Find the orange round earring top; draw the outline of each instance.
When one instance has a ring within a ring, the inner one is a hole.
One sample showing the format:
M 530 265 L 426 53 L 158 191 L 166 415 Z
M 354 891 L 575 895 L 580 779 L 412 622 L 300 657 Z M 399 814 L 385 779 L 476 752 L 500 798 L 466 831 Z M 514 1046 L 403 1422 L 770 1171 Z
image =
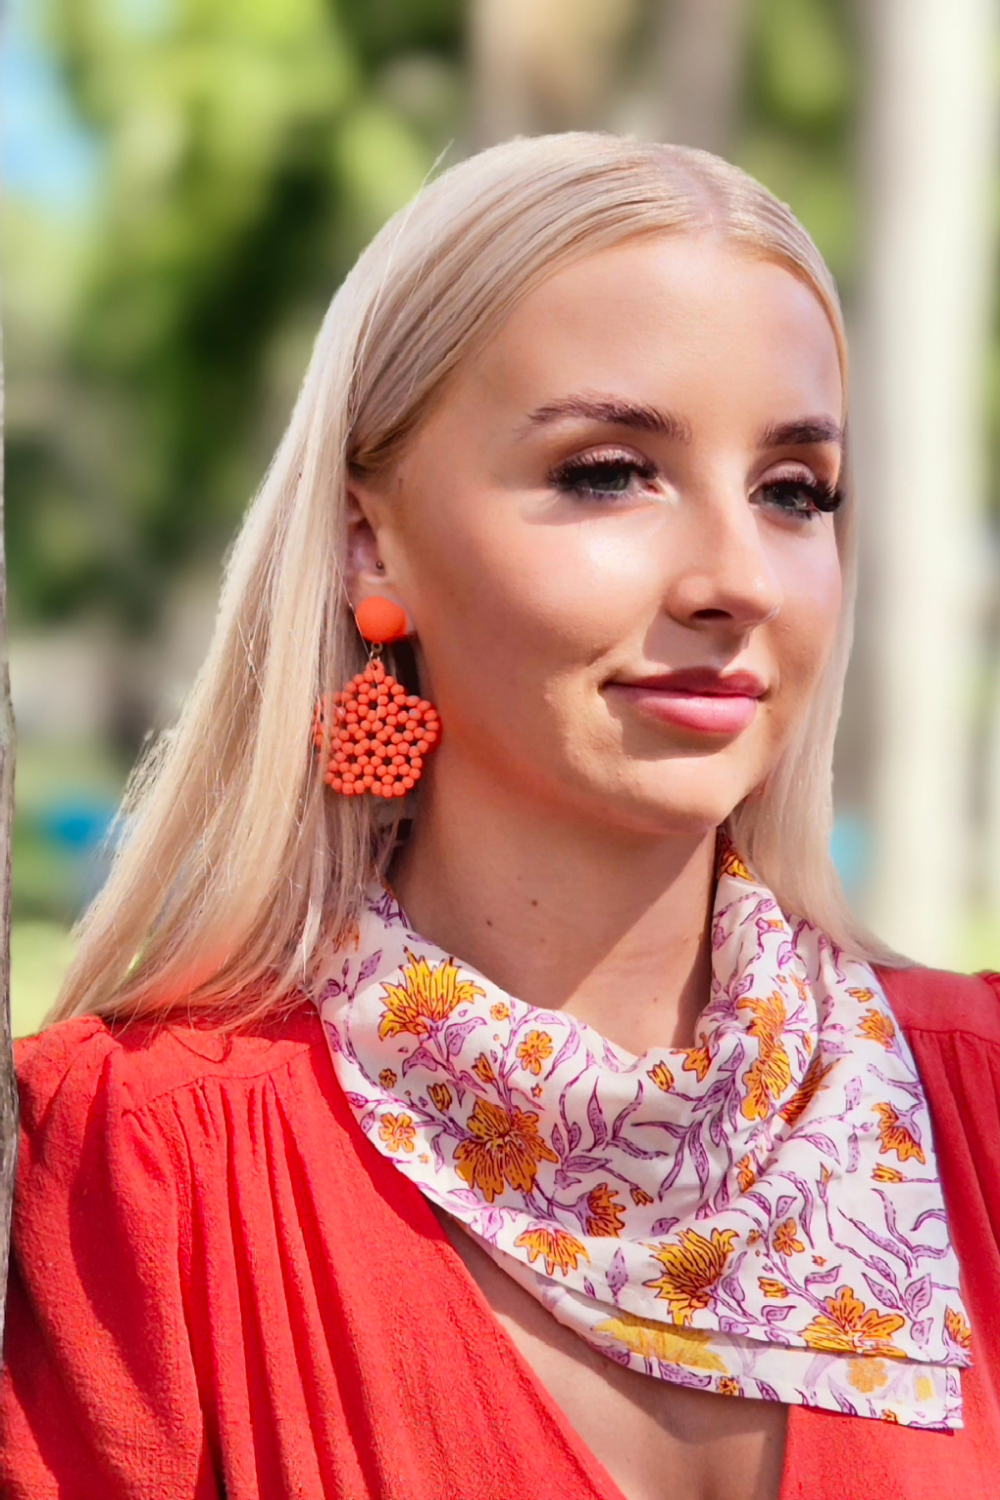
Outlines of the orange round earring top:
M 405 610 L 398 604 L 381 596 L 370 596 L 360 603 L 355 612 L 358 629 L 365 640 L 375 643 L 389 643 L 406 637 L 408 633 Z

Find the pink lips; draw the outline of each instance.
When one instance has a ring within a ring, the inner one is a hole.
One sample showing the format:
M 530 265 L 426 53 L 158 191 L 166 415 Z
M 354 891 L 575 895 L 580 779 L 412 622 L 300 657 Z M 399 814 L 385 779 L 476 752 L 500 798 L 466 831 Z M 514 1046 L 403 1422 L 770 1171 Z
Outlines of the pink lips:
M 750 672 L 721 673 L 713 669 L 696 668 L 675 672 L 632 682 L 612 682 L 606 685 L 626 696 L 634 708 L 645 716 L 700 734 L 731 737 L 744 731 L 754 719 L 758 701 L 766 690 L 763 682 Z

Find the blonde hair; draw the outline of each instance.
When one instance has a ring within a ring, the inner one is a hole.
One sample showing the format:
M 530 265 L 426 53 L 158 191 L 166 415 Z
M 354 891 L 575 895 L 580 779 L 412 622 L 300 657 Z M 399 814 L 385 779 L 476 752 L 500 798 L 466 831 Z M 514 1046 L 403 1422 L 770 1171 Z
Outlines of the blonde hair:
M 399 813 L 374 799 L 337 797 L 326 791 L 309 745 L 315 700 L 358 670 L 364 658 L 344 589 L 347 475 L 380 473 L 390 466 L 460 364 L 495 333 L 516 303 L 560 266 L 638 235 L 711 232 L 753 257 L 779 263 L 811 288 L 827 312 L 847 374 L 842 317 L 834 283 L 816 247 L 788 209 L 742 171 L 704 152 L 597 134 L 575 133 L 508 142 L 464 161 L 430 184 L 375 237 L 333 298 L 285 435 L 232 551 L 210 651 L 178 723 L 136 770 L 124 802 L 123 838 L 107 883 L 80 924 L 78 954 L 54 1013 L 118 1015 L 207 1010 L 248 1018 L 297 999 L 321 950 L 337 940 L 357 913 L 366 883 L 387 858 Z M 830 858 L 832 754 L 851 633 L 854 570 L 853 505 L 838 514 L 837 530 L 847 587 L 837 643 L 805 720 L 761 796 L 741 804 L 727 825 L 736 844 L 786 909 L 806 917 L 854 955 L 885 958 L 850 914 Z

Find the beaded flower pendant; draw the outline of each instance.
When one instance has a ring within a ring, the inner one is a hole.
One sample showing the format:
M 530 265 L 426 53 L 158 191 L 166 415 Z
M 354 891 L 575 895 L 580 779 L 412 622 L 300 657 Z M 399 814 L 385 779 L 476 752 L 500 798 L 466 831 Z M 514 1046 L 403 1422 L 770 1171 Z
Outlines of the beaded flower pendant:
M 314 749 L 328 758 L 323 780 L 336 792 L 345 795 L 370 794 L 387 798 L 405 796 L 421 777 L 425 758 L 440 739 L 440 720 L 434 705 L 408 692 L 385 668 L 377 656 L 372 658 L 363 672 L 355 676 L 332 700 L 322 699 L 317 707 L 313 730 Z

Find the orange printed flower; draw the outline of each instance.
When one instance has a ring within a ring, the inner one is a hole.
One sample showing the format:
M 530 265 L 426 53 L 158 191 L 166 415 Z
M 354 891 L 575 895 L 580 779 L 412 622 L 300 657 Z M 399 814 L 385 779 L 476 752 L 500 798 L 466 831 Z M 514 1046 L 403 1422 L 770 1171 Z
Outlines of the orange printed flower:
M 952 1341 L 960 1347 L 967 1350 L 971 1348 L 971 1328 L 962 1313 L 947 1306 L 945 1313 L 945 1327 Z
M 741 1382 L 736 1378 L 725 1376 L 718 1379 L 715 1389 L 717 1393 L 732 1396 L 740 1396 L 742 1392 Z
M 848 1380 L 852 1387 L 863 1394 L 870 1394 L 883 1388 L 889 1381 L 889 1370 L 882 1358 L 870 1358 L 853 1359 L 848 1362 Z
M 385 1113 L 381 1118 L 379 1129 L 380 1139 L 387 1144 L 391 1151 L 403 1151 L 411 1153 L 415 1150 L 415 1129 L 411 1115 L 404 1113 L 397 1114 Z
M 896 1153 L 901 1163 L 912 1158 L 924 1165 L 926 1160 L 922 1147 L 910 1131 L 900 1123 L 899 1116 L 894 1108 L 887 1103 L 877 1103 L 872 1110 L 878 1115 L 881 1123 L 878 1128 L 880 1143 L 880 1154 Z
M 524 1068 L 537 1076 L 541 1074 L 544 1062 L 552 1055 L 554 1048 L 551 1037 L 546 1031 L 532 1030 L 526 1036 L 523 1042 L 518 1046 L 516 1055 Z
M 897 1414 L 887 1407 L 881 1414 L 881 1420 L 893 1424 L 899 1424 L 899 1419 Z
M 863 1354 L 876 1353 L 902 1358 L 902 1352 L 892 1346 L 890 1337 L 904 1325 L 905 1319 L 899 1314 L 882 1312 L 874 1308 L 869 1309 L 855 1296 L 852 1288 L 846 1285 L 839 1287 L 835 1296 L 824 1299 L 825 1313 L 815 1316 L 802 1333 L 809 1348 L 828 1352 Z
M 673 1075 L 666 1063 L 661 1061 L 652 1068 L 647 1070 L 647 1075 L 656 1086 L 664 1092 L 668 1092 L 673 1087 L 674 1079 Z
M 754 878 L 746 864 L 740 858 L 731 844 L 723 850 L 719 863 L 719 874 L 729 876 L 751 882 Z
M 818 1092 L 825 1087 L 824 1080 L 832 1070 L 834 1063 L 822 1064 L 817 1055 L 809 1065 L 802 1082 L 789 1099 L 779 1110 L 780 1117 L 793 1129 Z
M 795 1218 L 789 1218 L 778 1225 L 774 1231 L 772 1241 L 775 1252 L 783 1256 L 804 1252 L 806 1246 L 798 1238 L 797 1224 Z
M 480 1053 L 476 1058 L 473 1064 L 473 1071 L 484 1084 L 492 1084 L 496 1082 L 496 1075 L 492 1063 L 485 1053 Z
M 447 1112 L 453 1102 L 453 1095 L 447 1083 L 436 1083 L 429 1086 L 429 1095 L 436 1109 L 442 1114 Z
M 471 1001 L 486 993 L 472 981 L 459 979 L 459 969 L 446 959 L 432 969 L 426 959 L 407 951 L 409 963 L 402 971 L 402 984 L 382 983 L 387 1003 L 379 1023 L 378 1034 L 384 1040 L 405 1032 L 417 1036 L 426 1035 L 432 1023 L 446 1020 L 459 1004 Z
M 397 1081 L 397 1075 L 391 1068 L 384 1068 L 379 1074 L 379 1082 L 382 1087 L 387 1090 L 393 1088 Z
M 656 1295 L 668 1302 L 675 1321 L 682 1325 L 690 1322 L 694 1312 L 708 1307 L 713 1299 L 714 1288 L 725 1273 L 727 1263 L 733 1251 L 736 1231 L 713 1229 L 709 1239 L 690 1228 L 680 1232 L 679 1243 L 664 1246 L 652 1253 L 664 1267 L 664 1275 L 644 1284 L 656 1289 Z
M 621 1205 L 615 1201 L 617 1195 L 604 1181 L 590 1191 L 587 1197 L 588 1218 L 586 1224 L 587 1233 L 596 1237 L 618 1237 L 624 1226 L 623 1210 Z
M 817 1255 L 813 1255 L 811 1258 L 813 1264 L 821 1268 L 825 1266 L 827 1262 L 825 1257 Z
M 788 1296 L 789 1290 L 787 1285 L 776 1279 L 764 1277 L 758 1277 L 759 1286 L 765 1297 L 774 1300 L 780 1300 Z
M 765 1119 L 769 1113 L 771 1105 L 791 1084 L 791 1069 L 787 1051 L 781 1038 L 787 1019 L 787 1014 L 783 997 L 775 990 L 767 1000 L 748 1000 L 741 1002 L 739 1009 L 749 1009 L 754 1015 L 747 1032 L 759 1040 L 759 1055 L 744 1074 L 742 1079 L 747 1091 L 740 1110 L 747 1119 Z
M 702 1046 L 685 1049 L 685 1058 L 682 1065 L 683 1071 L 695 1073 L 699 1082 L 703 1082 L 710 1068 L 712 1057 L 709 1046 L 706 1041 Z
M 459 1173 L 470 1187 L 480 1190 L 490 1204 L 503 1189 L 505 1181 L 515 1190 L 526 1193 L 534 1189 L 538 1165 L 542 1160 L 558 1163 L 557 1155 L 537 1131 L 537 1114 L 516 1109 L 510 1112 L 500 1105 L 478 1099 L 466 1123 L 470 1134 L 461 1141 L 455 1152 L 455 1159 Z
M 497 1021 L 507 1020 L 510 1016 L 510 1009 L 506 1003 L 499 1002 L 492 1005 L 490 1009 L 490 1014 L 493 1019 Z
M 869 1004 L 874 1001 L 876 997 L 874 992 L 871 988 L 865 987 L 859 988 L 849 988 L 847 993 L 860 1004 Z
M 515 1241 L 515 1245 L 528 1249 L 529 1262 L 533 1264 L 540 1256 L 544 1258 L 546 1275 L 552 1277 L 557 1267 L 565 1277 L 570 1269 L 576 1270 L 578 1258 L 591 1259 L 583 1243 L 566 1231 L 559 1228 L 539 1228 L 521 1233 Z
M 738 1184 L 742 1192 L 748 1192 L 754 1185 L 757 1179 L 756 1174 L 756 1165 L 750 1156 L 744 1156 L 737 1164 Z
M 900 1183 L 906 1180 L 905 1175 L 898 1169 L 882 1163 L 877 1163 L 872 1172 L 871 1176 L 874 1181 L 888 1183 Z
M 634 1186 L 629 1190 L 633 1201 L 638 1206 L 646 1206 L 653 1203 L 653 1197 L 640 1187 Z
M 896 1027 L 891 1017 L 876 1009 L 865 1014 L 859 1027 L 858 1035 L 882 1045 L 887 1051 L 891 1049 L 896 1037 Z
M 749 1245 L 754 1245 L 762 1242 L 764 1237 L 760 1230 L 755 1228 L 749 1232 L 747 1239 Z

